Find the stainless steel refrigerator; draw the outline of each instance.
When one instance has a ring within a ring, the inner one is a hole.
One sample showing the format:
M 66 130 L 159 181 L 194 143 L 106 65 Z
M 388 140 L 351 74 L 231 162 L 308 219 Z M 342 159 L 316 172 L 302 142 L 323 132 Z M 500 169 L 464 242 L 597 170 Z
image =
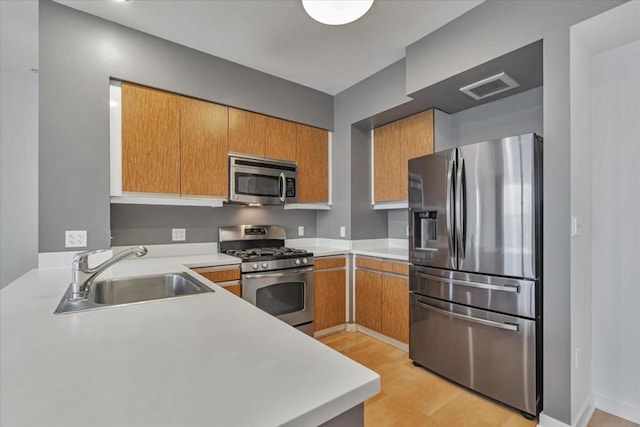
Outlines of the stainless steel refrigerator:
M 414 362 L 440 375 L 521 411 L 526 416 L 536 416 L 541 409 L 541 288 L 542 138 L 533 133 L 469 145 L 409 160 L 410 290 L 410 332 L 409 355 Z

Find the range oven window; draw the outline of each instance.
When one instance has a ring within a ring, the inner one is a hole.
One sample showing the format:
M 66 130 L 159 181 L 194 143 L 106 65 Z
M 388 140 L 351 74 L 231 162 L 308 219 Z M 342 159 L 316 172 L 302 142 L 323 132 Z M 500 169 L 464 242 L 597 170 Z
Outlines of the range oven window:
M 305 282 L 288 282 L 271 285 L 260 288 L 256 291 L 256 306 L 272 315 L 277 316 L 301 311 L 305 309 Z
M 279 197 L 280 187 L 279 176 L 258 175 L 257 174 L 236 172 L 235 174 L 235 192 L 238 194 L 254 196 L 258 196 Z

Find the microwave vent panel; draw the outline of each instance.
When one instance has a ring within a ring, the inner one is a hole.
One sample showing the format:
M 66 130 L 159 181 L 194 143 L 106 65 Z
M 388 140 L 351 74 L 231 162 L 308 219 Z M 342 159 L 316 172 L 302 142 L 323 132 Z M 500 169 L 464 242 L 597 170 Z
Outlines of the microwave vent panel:
M 504 71 L 498 74 L 460 88 L 459 90 L 471 97 L 477 100 L 483 99 L 508 90 L 518 87 L 520 84 L 507 74 Z

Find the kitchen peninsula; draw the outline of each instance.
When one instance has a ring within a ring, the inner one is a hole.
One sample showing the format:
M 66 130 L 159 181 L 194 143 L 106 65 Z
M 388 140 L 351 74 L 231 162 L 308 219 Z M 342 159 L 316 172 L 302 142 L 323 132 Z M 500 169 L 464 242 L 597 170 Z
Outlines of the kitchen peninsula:
M 273 426 L 277 425 L 316 426 L 331 420 L 346 421 L 350 425 L 362 425 L 362 402 L 380 391 L 380 379 L 377 374 L 200 277 L 215 292 L 211 293 L 63 315 L 53 315 L 54 310 L 69 283 L 69 267 L 32 270 L 1 291 L 0 305 L 1 321 L 1 392 L 0 425 L 21 425 L 109 426 L 118 425 L 153 426 Z M 220 254 L 196 256 L 126 260 L 106 271 L 101 277 L 111 278 L 184 271 L 194 266 L 237 263 L 236 259 Z

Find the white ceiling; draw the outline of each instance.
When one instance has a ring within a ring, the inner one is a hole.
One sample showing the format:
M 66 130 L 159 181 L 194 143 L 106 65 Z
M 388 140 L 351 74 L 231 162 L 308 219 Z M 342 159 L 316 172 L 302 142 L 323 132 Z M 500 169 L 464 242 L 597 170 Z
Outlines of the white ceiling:
M 405 47 L 454 19 L 482 2 L 478 0 L 376 0 L 367 14 L 356 22 L 341 26 L 328 26 L 318 23 L 307 16 L 299 0 L 132 0 L 126 3 L 117 3 L 112 1 L 56 0 L 57 2 L 135 29 L 334 95 L 404 57 Z

